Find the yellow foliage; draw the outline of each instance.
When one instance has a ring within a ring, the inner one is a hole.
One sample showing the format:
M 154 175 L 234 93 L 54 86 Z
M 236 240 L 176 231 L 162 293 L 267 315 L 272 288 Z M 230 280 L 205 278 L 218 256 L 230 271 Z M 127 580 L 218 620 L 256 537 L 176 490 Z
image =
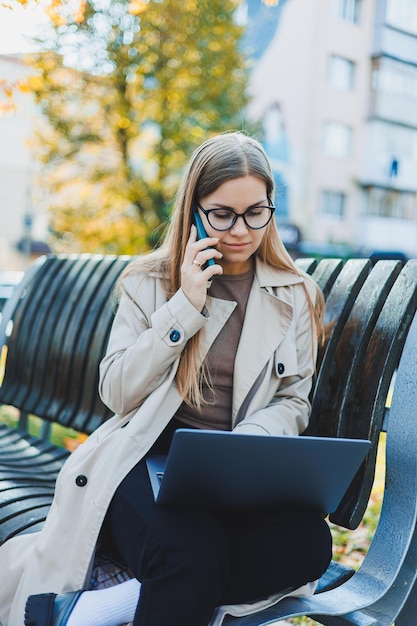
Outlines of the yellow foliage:
M 86 441 L 87 437 L 87 435 L 83 433 L 79 433 L 74 437 L 68 436 L 64 438 L 63 443 L 64 443 L 64 447 L 71 452 L 72 452 L 80 445 Z
M 7 357 L 7 346 L 3 345 L 0 352 L 0 385 L 2 384 L 4 376 L 6 359 Z
M 129 127 L 131 123 L 129 119 L 125 117 L 123 117 L 118 120 L 117 124 L 119 128 L 127 128 Z
M 33 92 L 36 92 L 43 88 L 44 82 L 41 76 L 39 75 L 33 75 L 28 78 L 27 83 L 28 89 Z
M 67 21 L 65 17 L 62 14 L 60 10 L 62 6 L 62 0 L 49 0 L 49 5 L 46 6 L 44 10 L 46 14 L 54 25 L 58 27 L 65 25 Z
M 31 88 L 27 81 L 26 82 L 22 82 L 18 84 L 18 87 L 19 91 L 26 94 L 31 93 Z
M 54 252 L 140 253 L 157 242 L 159 225 L 166 222 L 174 199 L 181 172 L 191 151 L 210 135 L 228 128 L 239 127 L 246 102 L 245 61 L 238 48 L 238 40 L 244 30 L 233 21 L 234 0 L 166 0 L 159 2 L 152 0 L 115 0 L 118 10 L 112 14 L 109 2 L 98 8 L 84 0 L 46 0 L 56 37 L 48 38 L 49 51 L 33 56 L 32 65 L 34 72 L 27 82 L 44 114 L 32 147 L 43 168 L 37 184 L 41 201 L 49 210 L 52 237 L 49 242 Z M 74 57 L 88 61 L 81 71 L 61 61 L 67 47 L 74 50 Z M 95 13 L 109 25 L 111 35 L 96 29 Z M 91 32 L 96 43 L 86 52 L 86 40 Z M 96 62 L 95 71 L 91 72 L 88 63 L 91 55 L 91 67 Z
M 1 1 L 0 6 L 8 9 L 12 9 L 15 4 L 16 6 L 16 4 L 21 6 L 26 7 L 34 1 L 36 2 L 36 0 L 15 0 L 11 2 L 2 2 Z
M 0 99 L 0 116 L 10 114 L 16 110 L 16 106 L 14 96 L 16 89 L 21 88 L 22 83 L 20 81 L 16 81 L 12 83 L 9 82 L 5 79 L 0 79 L 0 97 L 3 96 L 3 99 Z
M 73 14 L 73 18 L 76 23 L 80 24 L 84 21 L 85 17 L 86 4 L 85 0 L 80 0 L 79 5 L 76 9 Z
M 133 15 L 138 15 L 144 12 L 148 7 L 148 2 L 145 0 L 131 0 L 130 4 L 129 5 L 129 13 Z

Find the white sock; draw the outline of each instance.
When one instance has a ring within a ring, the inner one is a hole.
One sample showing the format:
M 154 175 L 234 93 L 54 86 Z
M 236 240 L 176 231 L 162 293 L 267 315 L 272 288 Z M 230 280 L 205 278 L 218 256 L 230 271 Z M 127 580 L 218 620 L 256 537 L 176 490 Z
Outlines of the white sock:
M 133 621 L 140 594 L 140 582 L 134 578 L 107 588 L 96 590 L 84 591 L 76 603 L 68 621 L 66 626 L 119 626 Z

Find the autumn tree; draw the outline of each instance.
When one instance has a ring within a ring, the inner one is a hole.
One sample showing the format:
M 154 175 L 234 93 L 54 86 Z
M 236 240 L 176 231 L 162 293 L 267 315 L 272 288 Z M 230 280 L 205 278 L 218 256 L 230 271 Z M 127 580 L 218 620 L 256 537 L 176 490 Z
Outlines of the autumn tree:
M 234 20 L 237 2 L 233 0 L 89 0 L 79 5 L 70 2 L 51 4 L 51 28 L 41 43 L 42 51 L 32 58 L 31 62 L 36 71 L 30 84 L 43 114 L 43 122 L 34 143 L 35 152 L 42 164 L 41 184 L 44 202 L 49 205 L 56 250 L 74 250 L 128 253 L 141 251 L 154 244 L 168 218 L 182 169 L 192 149 L 213 133 L 245 127 L 247 63 L 238 45 L 243 29 Z

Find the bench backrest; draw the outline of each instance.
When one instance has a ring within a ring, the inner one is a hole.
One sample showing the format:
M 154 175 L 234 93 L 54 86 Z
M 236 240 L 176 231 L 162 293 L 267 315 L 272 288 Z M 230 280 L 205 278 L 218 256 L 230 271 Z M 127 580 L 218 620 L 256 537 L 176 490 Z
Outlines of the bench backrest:
M 330 259 L 307 269 L 322 287 L 326 297 L 326 312 L 325 316 L 326 338 L 325 343 L 319 354 L 317 379 L 312 396 L 312 413 L 307 434 L 371 439 L 373 445 L 371 450 L 338 509 L 330 518 L 333 522 L 348 528 L 356 528 L 364 514 L 373 484 L 379 436 L 384 427 L 388 394 L 400 359 L 407 333 L 417 310 L 417 260 L 410 261 L 403 267 L 399 261 L 380 261 L 373 268 L 368 260 L 349 260 L 344 265 Z
M 0 391 L 0 403 L 13 405 L 22 412 L 36 415 L 48 421 L 71 427 L 81 432 L 90 433 L 111 414 L 97 394 L 98 376 L 98 364 L 104 353 L 115 309 L 114 287 L 118 276 L 132 258 L 126 257 L 81 255 L 76 257 L 58 257 L 52 256 L 45 258 L 22 295 L 13 314 L 13 329 L 7 340 L 7 358 L 4 378 Z
M 402 350 L 407 333 L 417 308 L 417 261 L 409 261 L 405 266 L 395 261 L 380 261 L 373 267 L 368 260 L 360 259 L 343 262 L 337 259 L 319 261 L 299 259 L 297 265 L 312 276 L 321 287 L 326 299 L 326 340 L 319 353 L 316 383 L 312 392 L 312 414 L 307 434 L 371 439 L 373 446 L 338 510 L 331 517 L 333 522 L 352 529 L 359 524 L 367 505 L 373 482 L 378 441 L 384 423 L 387 396 Z M 132 257 L 121 257 L 81 255 L 72 257 L 48 257 L 43 260 L 26 287 L 13 312 L 13 330 L 7 338 L 8 352 L 5 375 L 0 391 L 0 403 L 12 405 L 23 411 L 89 434 L 111 414 L 98 397 L 98 364 L 104 354 L 116 304 L 113 288 L 118 277 Z

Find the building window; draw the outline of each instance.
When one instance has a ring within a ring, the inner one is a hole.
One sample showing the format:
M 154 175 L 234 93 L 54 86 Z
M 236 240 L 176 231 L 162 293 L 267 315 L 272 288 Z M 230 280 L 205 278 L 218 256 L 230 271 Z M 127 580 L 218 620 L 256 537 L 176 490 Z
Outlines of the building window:
M 323 129 L 322 146 L 324 155 L 329 157 L 340 158 L 345 158 L 350 156 L 352 149 L 352 128 L 345 123 L 333 121 L 324 122 Z
M 336 18 L 356 24 L 360 23 L 359 22 L 360 4 L 361 0 L 332 0 L 332 6 L 333 14 Z
M 412 99 L 417 101 L 417 69 L 415 66 L 389 59 L 383 59 L 383 61 L 373 66 L 372 84 L 373 88 L 386 93 Z
M 379 160 L 385 159 L 390 161 L 395 156 L 400 162 L 398 170 L 401 170 L 401 162 L 408 162 L 415 163 L 417 160 L 417 131 L 413 129 L 394 124 L 379 122 L 370 125 L 372 132 L 371 137 L 373 153 L 379 156 Z
M 417 218 L 417 193 L 402 192 L 394 189 L 388 189 L 373 187 L 365 190 L 365 213 L 369 215 L 387 218 L 415 221 Z
M 386 16 L 387 23 L 398 29 L 417 34 L 417 4 L 416 0 L 388 0 Z
M 344 217 L 345 211 L 346 195 L 342 192 L 323 190 L 320 195 L 320 203 L 319 210 L 322 215 L 331 216 L 340 218 Z
M 335 89 L 349 91 L 353 89 L 354 83 L 355 63 L 343 57 L 336 55 L 330 55 L 328 63 L 328 82 L 331 87 Z

